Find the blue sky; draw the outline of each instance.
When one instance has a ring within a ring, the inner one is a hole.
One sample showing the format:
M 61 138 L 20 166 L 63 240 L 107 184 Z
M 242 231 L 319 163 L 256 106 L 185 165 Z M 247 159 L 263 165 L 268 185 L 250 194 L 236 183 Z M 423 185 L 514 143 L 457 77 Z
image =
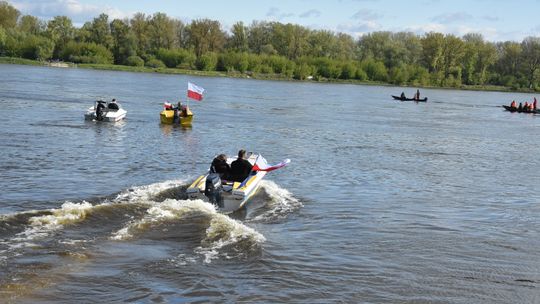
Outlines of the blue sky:
M 114 18 L 130 17 L 137 12 L 149 14 L 161 12 L 188 23 L 193 19 L 206 18 L 220 21 L 224 30 L 228 30 L 236 21 L 243 21 L 247 26 L 254 20 L 278 21 L 284 23 L 298 24 L 314 29 L 325 29 L 349 34 L 355 37 L 374 31 L 409 31 L 420 34 L 431 31 L 454 34 L 461 36 L 470 32 L 481 33 L 489 41 L 519 41 L 528 36 L 540 36 L 540 0 L 378 0 L 223 0 L 166 0 L 160 1 L 134 0 L 7 0 L 24 14 L 30 14 L 47 20 L 57 15 L 67 15 L 79 26 L 103 12 Z

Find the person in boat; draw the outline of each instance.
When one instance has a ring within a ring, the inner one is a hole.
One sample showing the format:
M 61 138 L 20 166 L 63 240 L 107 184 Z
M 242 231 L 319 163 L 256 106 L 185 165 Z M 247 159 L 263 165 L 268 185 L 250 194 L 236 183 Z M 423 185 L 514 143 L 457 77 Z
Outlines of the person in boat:
M 522 111 L 523 107 L 521 102 L 520 102 L 518 107 L 518 111 Z
M 230 177 L 231 169 L 228 163 L 227 162 L 227 156 L 224 154 L 218 154 L 220 155 L 216 156 L 212 162 L 210 169 L 210 172 L 219 174 L 221 179 L 229 179 Z
M 529 102 L 528 104 L 527 100 L 523 106 L 523 111 L 528 111 L 529 107 Z
M 406 99 L 405 93 L 403 91 L 400 96 L 401 99 Z
M 116 100 L 114 97 L 111 102 L 108 104 L 108 108 L 112 110 L 119 110 L 119 106 L 116 102 Z
M 536 110 L 537 108 L 537 102 L 536 97 L 534 97 L 533 106 L 533 110 Z
M 516 103 L 514 99 L 511 103 L 510 107 L 512 108 L 516 108 Z
M 252 165 L 249 161 L 245 159 L 246 151 L 242 149 L 238 152 L 238 156 L 237 160 L 233 161 L 231 164 L 231 176 L 233 181 L 237 182 L 241 182 L 245 180 L 249 175 L 252 169 Z
M 101 99 L 97 101 L 96 109 L 95 111 L 96 119 L 100 121 L 103 120 L 103 119 L 105 115 L 105 102 Z
M 418 88 L 417 91 L 414 98 L 416 99 L 414 100 L 420 100 L 420 93 Z

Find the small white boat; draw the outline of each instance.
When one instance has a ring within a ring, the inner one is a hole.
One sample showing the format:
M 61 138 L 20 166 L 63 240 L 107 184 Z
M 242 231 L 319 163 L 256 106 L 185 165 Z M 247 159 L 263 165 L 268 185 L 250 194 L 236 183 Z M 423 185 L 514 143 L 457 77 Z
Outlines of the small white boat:
M 95 102 L 94 106 L 89 108 L 85 114 L 85 120 L 92 120 L 101 121 L 114 122 L 119 121 L 125 118 L 127 111 L 122 108 L 120 104 L 114 100 L 111 102 L 106 102 L 102 100 L 99 100 Z
M 201 199 L 212 203 L 218 206 L 218 211 L 225 213 L 233 212 L 245 206 L 249 199 L 256 193 L 260 186 L 261 181 L 268 171 L 252 171 L 244 181 L 240 182 L 236 182 L 221 180 L 217 173 L 211 173 L 210 170 L 196 179 L 187 190 L 188 199 Z M 262 163 L 266 164 L 266 160 L 259 154 L 251 153 L 247 159 L 254 167 L 256 163 Z M 230 165 L 236 158 L 228 158 L 226 162 Z

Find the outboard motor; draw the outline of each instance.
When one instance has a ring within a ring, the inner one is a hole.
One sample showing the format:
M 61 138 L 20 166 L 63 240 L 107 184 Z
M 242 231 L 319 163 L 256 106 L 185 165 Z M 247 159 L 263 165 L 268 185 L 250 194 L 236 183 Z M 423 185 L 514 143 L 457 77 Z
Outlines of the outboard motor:
M 206 179 L 204 195 L 208 198 L 211 203 L 216 205 L 219 207 L 223 207 L 222 187 L 220 175 L 217 173 L 209 173 Z

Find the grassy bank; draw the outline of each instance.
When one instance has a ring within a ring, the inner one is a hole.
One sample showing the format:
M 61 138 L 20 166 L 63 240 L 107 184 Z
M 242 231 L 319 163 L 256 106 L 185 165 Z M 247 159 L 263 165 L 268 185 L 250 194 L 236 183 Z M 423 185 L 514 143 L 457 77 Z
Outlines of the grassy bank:
M 132 72 L 147 73 L 175 74 L 214 77 L 248 78 L 264 80 L 298 81 L 284 76 L 280 74 L 273 74 L 253 73 L 247 74 L 234 71 L 230 72 L 209 71 L 189 70 L 185 69 L 167 68 L 136 67 L 130 66 L 107 64 L 77 64 L 67 63 L 68 67 L 102 70 Z M 463 85 L 459 87 L 438 87 L 424 86 L 423 88 L 468 90 L 481 91 L 511 92 L 532 93 L 535 91 L 528 89 L 515 89 L 507 87 L 494 85 L 474 86 Z M 20 58 L 6 57 L 0 57 L 0 64 L 14 64 L 40 66 L 51 66 L 52 63 Z M 310 82 L 333 83 L 342 83 L 362 85 L 370 85 L 397 86 L 393 84 L 379 82 L 352 80 L 344 80 L 324 79 L 319 81 L 311 80 L 305 80 Z M 402 86 L 405 87 L 416 87 L 414 86 Z

